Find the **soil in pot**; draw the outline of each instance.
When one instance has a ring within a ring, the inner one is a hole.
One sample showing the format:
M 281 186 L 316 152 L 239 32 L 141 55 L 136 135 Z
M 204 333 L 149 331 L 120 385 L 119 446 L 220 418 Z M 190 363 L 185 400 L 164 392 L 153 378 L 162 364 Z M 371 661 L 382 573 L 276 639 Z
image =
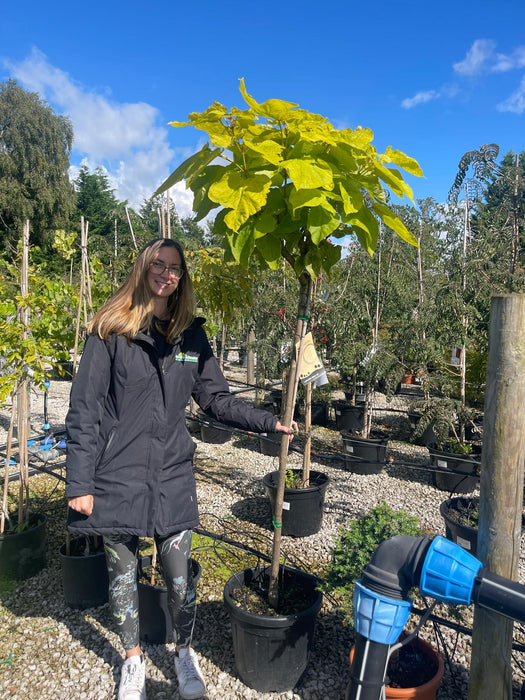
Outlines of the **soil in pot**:
M 477 552 L 478 526 L 479 502 L 479 498 L 466 498 L 456 497 L 443 502 L 440 506 L 440 511 L 445 523 L 446 538 L 461 546 L 475 556 Z
M 418 637 L 416 637 L 393 653 L 389 661 L 385 681 L 385 696 L 386 700 L 410 699 L 415 700 L 435 700 L 438 688 L 441 682 L 444 672 L 444 666 L 442 658 L 430 644 Z M 350 664 L 352 664 L 354 649 L 353 647 L 350 653 Z

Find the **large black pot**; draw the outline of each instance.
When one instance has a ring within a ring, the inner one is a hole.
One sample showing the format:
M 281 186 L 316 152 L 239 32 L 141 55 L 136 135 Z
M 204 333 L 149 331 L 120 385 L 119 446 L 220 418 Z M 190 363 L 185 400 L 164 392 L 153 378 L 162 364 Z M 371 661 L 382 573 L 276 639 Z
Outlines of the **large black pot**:
M 139 632 L 140 640 L 146 642 L 154 644 L 161 644 L 173 642 L 173 628 L 168 606 L 168 594 L 167 587 L 163 585 L 152 585 L 139 578 L 138 583 L 139 605 Z M 201 574 L 201 566 L 196 560 L 189 558 L 189 564 L 195 585 L 199 579 Z M 141 557 L 139 570 L 151 564 L 151 556 Z
M 378 474 L 383 470 L 386 463 L 386 453 L 388 437 L 368 438 L 355 437 L 353 434 L 346 431 L 341 431 L 344 447 L 345 465 L 345 469 L 357 474 Z
M 478 471 L 480 466 L 480 455 L 478 451 L 472 454 L 465 455 L 453 453 L 438 449 L 435 443 L 430 443 L 427 447 L 429 451 L 431 465 L 438 467 L 440 471 L 433 472 L 434 485 L 439 489 L 451 493 L 470 493 L 475 490 L 479 483 Z M 460 474 L 446 472 L 446 470 L 451 470 Z
M 259 434 L 259 444 L 260 450 L 263 455 L 270 456 L 274 457 L 279 456 L 280 452 L 281 444 L 281 439 L 276 435 L 269 436 L 266 434 Z
M 99 543 L 95 543 L 93 536 L 81 536 L 70 540 L 70 555 L 66 554 L 66 543 L 60 547 L 59 554 L 61 560 L 63 589 L 65 602 L 70 607 L 76 609 L 83 609 L 100 606 L 107 602 L 109 582 L 105 554 L 102 542 L 102 537 L 99 537 Z
M 201 424 L 200 429 L 201 435 L 201 439 L 203 442 L 215 444 L 223 444 L 229 441 L 232 436 L 232 429 L 219 422 L 215 421 L 206 417 Z
M 459 523 L 456 518 L 451 516 L 451 511 L 466 514 L 472 511 L 472 509 L 479 506 L 479 498 L 468 498 L 456 497 L 440 503 L 440 513 L 444 520 L 445 524 L 446 537 L 470 552 L 475 557 L 477 550 L 478 527 Z
M 353 405 L 344 401 L 336 400 L 333 404 L 335 412 L 336 425 L 338 430 L 355 431 L 360 431 L 364 428 L 365 412 L 365 404 L 359 404 Z
M 313 425 L 326 426 L 328 422 L 328 404 L 324 401 L 312 401 L 311 406 L 311 422 Z
M 430 443 L 436 442 L 437 437 L 434 431 L 435 421 L 432 419 L 420 436 L 410 438 L 412 443 L 421 446 L 426 446 Z M 412 435 L 417 427 L 422 417 L 422 414 L 418 412 L 413 412 L 408 414 Z
M 284 591 L 287 586 L 298 586 L 301 595 L 306 595 L 307 601 L 305 609 L 294 614 L 269 616 L 249 612 L 236 604 L 232 596 L 235 590 L 253 582 L 254 578 L 260 577 L 262 586 L 267 588 L 267 570 L 247 569 L 229 578 L 224 589 L 224 604 L 230 615 L 236 668 L 241 679 L 247 686 L 261 692 L 284 692 L 299 685 L 306 670 L 311 649 L 316 620 L 322 601 L 322 593 L 316 589 L 316 579 L 302 572 L 288 569 L 282 571 Z
M 282 389 L 270 389 L 270 397 L 273 409 L 274 415 L 278 416 L 282 416 L 283 412 L 282 402 L 283 394 Z M 298 404 L 296 403 L 294 410 L 293 418 L 296 420 L 299 418 L 299 413 L 300 413 Z
M 282 519 L 282 534 L 294 537 L 305 537 L 316 533 L 321 529 L 326 488 L 329 483 L 329 478 L 326 474 L 311 470 L 310 475 L 309 486 L 305 488 L 285 488 L 284 493 Z M 263 484 L 270 501 L 273 515 L 275 511 L 279 472 L 275 471 L 264 475 Z M 300 475 L 302 470 L 290 470 Z
M 47 516 L 42 513 L 34 513 L 29 516 L 28 526 L 20 532 L 16 533 L 5 532 L 0 537 L 0 574 L 7 579 L 22 580 L 35 575 L 46 566 L 46 530 Z M 18 522 L 17 516 L 12 516 L 11 521 L 15 527 Z

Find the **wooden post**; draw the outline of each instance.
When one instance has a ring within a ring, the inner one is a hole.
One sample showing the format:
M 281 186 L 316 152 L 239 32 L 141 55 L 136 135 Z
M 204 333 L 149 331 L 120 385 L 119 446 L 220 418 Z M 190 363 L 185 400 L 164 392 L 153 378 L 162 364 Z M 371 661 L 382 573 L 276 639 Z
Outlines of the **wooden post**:
M 303 467 L 302 486 L 305 488 L 309 486 L 311 458 L 311 429 L 312 423 L 311 419 L 312 405 L 312 382 L 309 382 L 306 386 L 305 415 L 305 434 L 306 438 L 303 457 Z
M 29 485 L 28 462 L 28 451 L 27 447 L 29 415 L 28 396 L 28 380 L 26 372 L 19 383 L 16 397 L 17 411 L 19 466 L 19 498 L 18 521 L 19 527 L 26 522 L 29 516 Z M 20 283 L 20 295 L 23 300 L 27 300 L 29 292 L 28 272 L 29 232 L 29 220 L 27 220 L 23 229 L 23 241 Z M 29 337 L 29 307 L 25 304 L 21 304 L 18 309 L 18 315 L 22 328 L 22 342 Z
M 171 207 L 170 196 L 170 192 L 169 188 L 166 192 L 167 214 L 167 238 L 171 238 Z
M 493 298 L 491 307 L 488 363 L 484 415 L 484 432 L 480 484 L 480 501 L 477 556 L 490 571 L 512 580 L 517 580 L 522 520 L 525 449 L 525 321 L 525 294 L 512 294 Z M 512 700 L 512 677 L 506 663 L 511 657 L 513 622 L 495 613 L 475 606 L 468 700 Z
M 133 245 L 136 251 L 138 251 L 138 248 L 133 228 L 128 209 L 129 208 L 125 207 L 125 210 L 129 227 L 133 243 Z
M 247 383 L 253 385 L 255 382 L 255 350 L 254 352 L 255 335 L 253 330 L 254 329 L 250 327 L 247 333 L 246 339 L 247 349 Z

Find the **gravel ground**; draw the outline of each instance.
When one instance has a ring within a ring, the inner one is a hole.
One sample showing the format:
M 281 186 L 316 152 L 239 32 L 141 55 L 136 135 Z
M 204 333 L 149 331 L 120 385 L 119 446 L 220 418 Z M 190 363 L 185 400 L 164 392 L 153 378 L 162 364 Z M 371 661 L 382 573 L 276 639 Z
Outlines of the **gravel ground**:
M 48 563 L 43 572 L 3 593 L 0 602 L 0 697 L 15 700 L 54 700 L 61 698 L 100 700 L 116 698 L 115 687 L 119 679 L 122 651 L 106 606 L 80 611 L 68 608 L 63 600 L 58 549 L 64 538 L 65 511 L 61 484 L 52 494 L 56 516 L 50 519 L 48 530 Z M 322 530 L 318 534 L 297 540 L 283 537 L 283 553 L 289 562 L 316 573 L 323 571 L 339 527 L 356 518 L 384 499 L 394 509 L 404 508 L 419 517 L 423 527 L 437 534 L 445 534 L 438 506 L 448 495 L 432 486 L 428 471 L 399 466 L 401 462 L 428 465 L 428 450 L 402 442 L 389 442 L 389 455 L 393 460 L 381 475 L 361 476 L 345 471 L 337 460 L 329 462 L 325 454 L 342 452 L 341 435 L 334 429 L 315 429 L 312 468 L 327 473 L 331 481 L 327 491 Z M 204 567 L 199 586 L 199 603 L 194 641 L 208 685 L 207 698 L 247 698 L 305 700 L 341 700 L 349 679 L 348 656 L 353 636 L 332 599 L 326 597 L 318 619 L 312 657 L 302 686 L 286 693 L 260 693 L 245 686 L 236 675 L 229 619 L 222 605 L 222 588 Z M 195 438 L 197 447 L 195 463 L 202 527 L 269 553 L 271 548 L 270 508 L 261 483 L 263 475 L 277 468 L 277 459 L 259 454 L 257 438 L 236 433 L 226 445 L 206 444 Z M 439 624 L 440 640 L 431 624 L 427 623 L 420 633 L 450 657 L 438 695 L 439 700 L 461 700 L 466 697 L 471 638 Z M 173 645 L 144 645 L 147 667 L 147 691 L 149 700 L 179 697 L 173 665 Z M 69 383 L 51 382 L 48 401 L 49 420 L 54 430 L 62 429 L 68 401 Z M 39 434 L 44 423 L 42 394 L 35 392 L 32 399 L 32 427 Z M 403 414 L 382 412 L 376 416 L 386 427 L 409 428 Z M 519 653 L 513 660 L 516 699 L 524 678 L 525 654 Z M 54 477 L 38 476 L 30 478 L 33 489 L 50 492 L 57 485 Z M 9 414 L 0 412 L 0 442 L 4 442 Z M 525 582 L 525 541 L 521 542 L 520 581 Z M 398 397 L 387 407 L 401 409 L 407 406 L 405 397 Z M 300 466 L 301 455 L 291 452 L 291 464 Z M 386 408 L 384 397 L 376 395 L 375 406 Z M 464 624 L 471 624 L 471 610 L 464 610 Z M 444 617 L 447 613 L 446 606 L 438 606 L 435 613 Z M 241 372 L 229 375 L 242 381 Z M 409 624 L 414 625 L 418 619 L 414 614 Z

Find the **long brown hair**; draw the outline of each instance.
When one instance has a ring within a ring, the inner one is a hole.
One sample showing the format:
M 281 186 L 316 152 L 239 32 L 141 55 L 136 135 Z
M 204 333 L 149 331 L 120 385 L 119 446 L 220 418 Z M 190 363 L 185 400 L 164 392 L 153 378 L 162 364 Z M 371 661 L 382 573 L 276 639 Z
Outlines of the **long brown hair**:
M 170 296 L 167 303 L 170 314 L 170 323 L 166 334 L 168 342 L 172 342 L 178 336 L 190 325 L 194 317 L 194 307 L 195 303 L 192 283 L 189 275 L 183 250 L 180 244 L 172 239 L 160 238 L 148 242 L 137 258 L 125 282 L 95 315 L 88 326 L 88 333 L 97 334 L 106 341 L 110 334 L 124 335 L 129 339 L 150 328 L 153 317 L 153 296 L 147 281 L 147 276 L 150 264 L 157 256 L 161 248 L 166 247 L 176 248 L 181 258 L 181 266 L 184 271 L 176 289 Z

